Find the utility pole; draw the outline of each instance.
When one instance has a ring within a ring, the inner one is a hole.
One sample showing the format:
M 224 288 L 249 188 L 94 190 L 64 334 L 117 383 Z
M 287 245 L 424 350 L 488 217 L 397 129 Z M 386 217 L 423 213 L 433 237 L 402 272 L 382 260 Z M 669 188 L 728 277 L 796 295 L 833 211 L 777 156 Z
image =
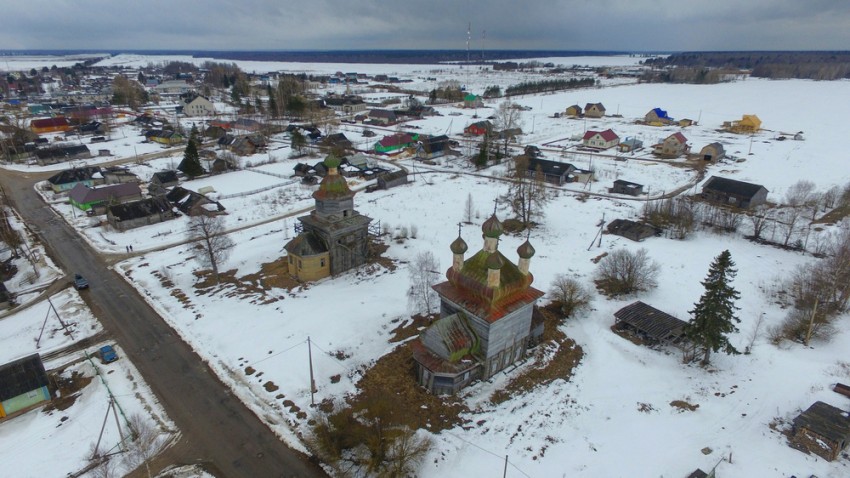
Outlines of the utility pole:
M 311 406 L 315 406 L 314 395 L 316 391 L 313 369 L 312 361 L 311 340 L 309 335 L 307 340 L 308 348 L 308 355 L 310 374 L 310 384 L 311 402 Z
M 503 478 L 506 478 L 507 469 L 508 465 L 508 455 L 506 455 L 505 460 L 504 468 L 503 473 Z

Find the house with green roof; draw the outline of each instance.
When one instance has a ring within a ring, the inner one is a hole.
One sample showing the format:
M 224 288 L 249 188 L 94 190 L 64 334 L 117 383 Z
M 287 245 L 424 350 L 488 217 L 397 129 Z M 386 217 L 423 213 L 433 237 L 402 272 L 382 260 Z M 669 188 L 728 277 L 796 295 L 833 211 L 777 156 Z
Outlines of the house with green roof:
M 463 105 L 464 108 L 480 108 L 484 107 L 484 103 L 482 98 L 480 96 L 472 94 L 468 94 L 464 96 Z

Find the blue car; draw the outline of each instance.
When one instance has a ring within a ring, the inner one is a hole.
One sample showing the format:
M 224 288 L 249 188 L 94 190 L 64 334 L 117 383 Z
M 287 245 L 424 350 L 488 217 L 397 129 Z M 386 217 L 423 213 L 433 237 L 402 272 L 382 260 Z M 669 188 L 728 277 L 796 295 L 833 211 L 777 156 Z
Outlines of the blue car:
M 105 345 L 99 349 L 98 353 L 101 360 L 104 364 L 110 363 L 116 361 L 118 357 L 114 349 L 111 345 Z

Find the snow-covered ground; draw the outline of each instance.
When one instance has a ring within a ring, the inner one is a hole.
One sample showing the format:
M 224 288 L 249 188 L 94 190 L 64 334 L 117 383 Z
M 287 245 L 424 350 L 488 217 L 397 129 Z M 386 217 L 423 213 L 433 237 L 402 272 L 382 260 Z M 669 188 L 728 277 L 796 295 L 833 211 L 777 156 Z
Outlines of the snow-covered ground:
M 16 307 L 0 314 L 0 365 L 38 352 L 44 359 L 44 367 L 51 373 L 60 370 L 59 381 L 71 379 L 77 373 L 79 390 L 75 399 L 65 399 L 35 409 L 0 423 L 0 459 L 4 464 L 2 476 L 32 476 L 61 477 L 87 467 L 94 446 L 98 441 L 111 396 L 116 401 L 118 418 L 110 417 L 101 437 L 99 452 L 105 454 L 120 452 L 121 434 L 129 437 L 128 420 L 149 428 L 160 436 L 162 444 L 177 432 L 151 391 L 131 362 L 124 356 L 121 347 L 115 346 L 119 361 L 104 365 L 95 359 L 87 360 L 85 354 L 95 354 L 99 347 L 110 342 L 105 337 L 83 350 L 73 346 L 82 340 L 91 339 L 104 330 L 88 308 L 78 292 L 68 284 L 61 289 L 63 273 L 44 252 L 43 246 L 32 240 L 16 217 L 8 214 L 11 227 L 21 231 L 26 244 L 22 249 L 33 258 L 32 263 L 22 256 L 12 261 L 18 269 L 17 273 L 4 283 L 15 296 Z M 115 454 L 109 465 L 116 474 L 124 474 L 140 464 L 124 458 L 134 454 Z M 42 292 L 49 287 L 58 291 L 42 297 Z M 11 251 L 3 251 L 3 259 L 7 258 Z M 132 443 L 126 442 L 124 448 L 132 448 Z
M 682 364 L 679 356 L 639 347 L 610 332 L 614 312 L 631 301 L 595 298 L 592 311 L 569 322 L 563 330 L 583 348 L 586 355 L 572 377 L 493 407 L 485 400 L 500 382 L 478 384 L 465 393 L 477 425 L 441 433 L 418 475 L 425 477 L 471 474 L 498 475 L 509 456 L 508 476 L 685 476 L 698 467 L 706 470 L 732 455 L 717 468 L 720 476 L 848 476 L 850 467 L 846 459 L 830 463 L 787 447 L 784 436 L 769 427 L 777 419 L 787 421 L 818 399 L 848 409 L 847 400 L 828 389 L 833 382 L 850 380 L 848 318 L 844 316 L 832 341 L 809 348 L 786 344 L 778 348 L 759 336 L 749 356 L 714 356 L 712 369 Z M 251 275 L 284 255 L 283 246 L 293 235 L 289 214 L 311 204 L 308 190 L 297 184 L 290 199 L 275 202 L 277 191 L 243 200 L 221 199 L 228 210 L 228 229 L 254 224 L 231 235 L 235 245 L 221 270 L 234 270 L 239 281 L 214 291 L 195 288 L 196 251 L 184 245 L 154 251 L 155 245 L 172 242 L 160 233 L 173 222 L 122 234 L 83 228 L 87 238 L 105 251 L 121 251 L 126 242 L 147 253 L 117 266 L 149 301 L 253 410 L 290 444 L 301 449 L 295 432 L 303 431 L 310 402 L 307 338 L 311 340 L 319 399 L 340 397 L 353 390 L 359 369 L 390 351 L 389 332 L 409 316 L 406 295 L 409 280 L 403 264 L 422 251 L 432 251 L 446 270 L 452 257 L 448 248 L 470 194 L 479 215 L 462 232 L 472 251 L 481 247 L 478 229 L 507 185 L 497 180 L 501 167 L 474 174 L 459 162 L 441 161 L 435 170 L 400 188 L 355 196 L 355 208 L 390 228 L 416 229 L 416 236 L 401 243 L 391 241 L 385 255 L 398 263 L 398 269 L 366 268 L 291 290 L 263 287 Z M 721 85 L 632 84 L 515 98 L 532 110 L 524 112 L 522 143 L 542 146 L 545 157 L 596 168 L 599 180 L 590 191 L 603 192 L 618 178 L 644 183 L 652 195 L 689 185 L 696 173 L 683 165 L 644 161 L 646 153 L 625 156 L 626 162 L 574 153 L 573 136 L 586 130 L 612 128 L 621 136 L 642 138 L 647 147 L 679 129 L 635 125 L 653 107 L 665 108 L 672 117 L 699 120 L 699 124 L 682 130 L 695 150 L 717 140 L 742 161 L 709 165 L 707 177 L 713 174 L 764 184 L 770 191 L 769 200 L 780 203 L 787 188 L 800 179 L 812 180 L 821 191 L 850 182 L 841 142 L 847 131 L 837 114 L 822 107 L 850 97 L 850 82 L 773 81 L 749 79 Z M 636 217 L 642 204 L 624 198 L 578 197 L 581 188 L 570 184 L 546 206 L 546 223 L 531 234 L 537 252 L 531 264 L 536 286 L 544 291 L 559 272 L 569 274 L 589 285 L 596 266 L 590 259 L 617 248 L 647 248 L 650 257 L 663 265 L 658 288 L 639 299 L 685 320 L 701 293 L 700 282 L 713 258 L 728 248 L 739 271 L 734 285 L 741 292 L 739 332 L 731 341 L 743 350 L 758 317 L 764 316 L 763 332 L 786 315 L 771 296 L 780 279 L 799 265 L 815 260 L 811 256 L 750 243 L 739 236 L 700 232 L 683 241 L 654 238 L 639 244 L 605 234 L 601 247 L 591 246 L 601 218 Z M 256 71 L 358 71 L 430 76 L 438 69 L 450 78 L 476 77 L 471 89 L 518 82 L 509 74 L 469 75 L 458 66 L 263 64 Z M 466 110 L 446 105 L 439 116 L 414 122 L 420 133 L 459 135 L 467 124 L 492 114 L 490 109 Z M 221 196 L 254 189 L 274 180 L 252 170 L 194 181 L 198 187 L 212 185 Z M 552 117 L 570 105 L 600 102 L 623 118 L 577 120 Z M 742 114 L 758 114 L 765 130 L 752 137 L 717 132 L 722 122 L 739 119 Z M 524 238 L 507 236 L 498 245 L 509 258 Z M 153 59 L 123 55 L 105 61 L 144 65 Z M 777 141 L 778 134 L 804 131 L 805 141 Z M 669 404 L 676 399 L 700 406 L 695 411 L 681 411 Z M 340 131 L 353 134 L 356 128 L 342 124 Z M 185 236 L 175 226 L 170 236 Z

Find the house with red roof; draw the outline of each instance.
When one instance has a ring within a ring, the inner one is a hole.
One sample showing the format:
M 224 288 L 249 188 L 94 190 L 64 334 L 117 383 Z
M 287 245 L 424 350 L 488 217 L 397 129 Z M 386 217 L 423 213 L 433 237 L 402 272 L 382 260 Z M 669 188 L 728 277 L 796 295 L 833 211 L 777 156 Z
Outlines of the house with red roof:
M 64 117 L 58 117 L 32 120 L 30 127 L 31 131 L 38 134 L 47 133 L 64 132 L 72 129 L 70 122 Z
M 493 124 L 489 121 L 480 121 L 471 124 L 464 129 L 464 135 L 473 136 L 482 136 L 491 133 L 493 130 Z
M 482 226 L 484 241 L 483 248 L 469 258 L 464 258 L 469 246 L 460 236 L 449 246 L 453 256 L 452 266 L 446 273 L 446 281 L 432 286 L 440 298 L 440 318 L 422 332 L 417 340 L 411 343 L 419 383 L 433 394 L 453 394 L 477 379 L 486 380 L 525 357 L 529 341 L 543 331 L 532 324 L 541 323 L 535 309 L 536 301 L 545 294 L 531 285 L 534 279 L 529 270 L 530 261 L 536 251 L 527 240 L 517 248 L 518 262 L 514 263 L 498 250 L 499 239 L 503 232 L 502 224 L 494 214 Z
M 687 143 L 687 138 L 680 132 L 676 132 L 664 139 L 661 143 L 654 145 L 653 154 L 665 158 L 676 158 L 688 153 L 690 147 Z
M 603 131 L 596 131 L 590 130 L 586 132 L 582 139 L 584 146 L 596 149 L 608 149 L 617 146 L 620 140 L 619 136 L 610 129 L 607 129 Z

